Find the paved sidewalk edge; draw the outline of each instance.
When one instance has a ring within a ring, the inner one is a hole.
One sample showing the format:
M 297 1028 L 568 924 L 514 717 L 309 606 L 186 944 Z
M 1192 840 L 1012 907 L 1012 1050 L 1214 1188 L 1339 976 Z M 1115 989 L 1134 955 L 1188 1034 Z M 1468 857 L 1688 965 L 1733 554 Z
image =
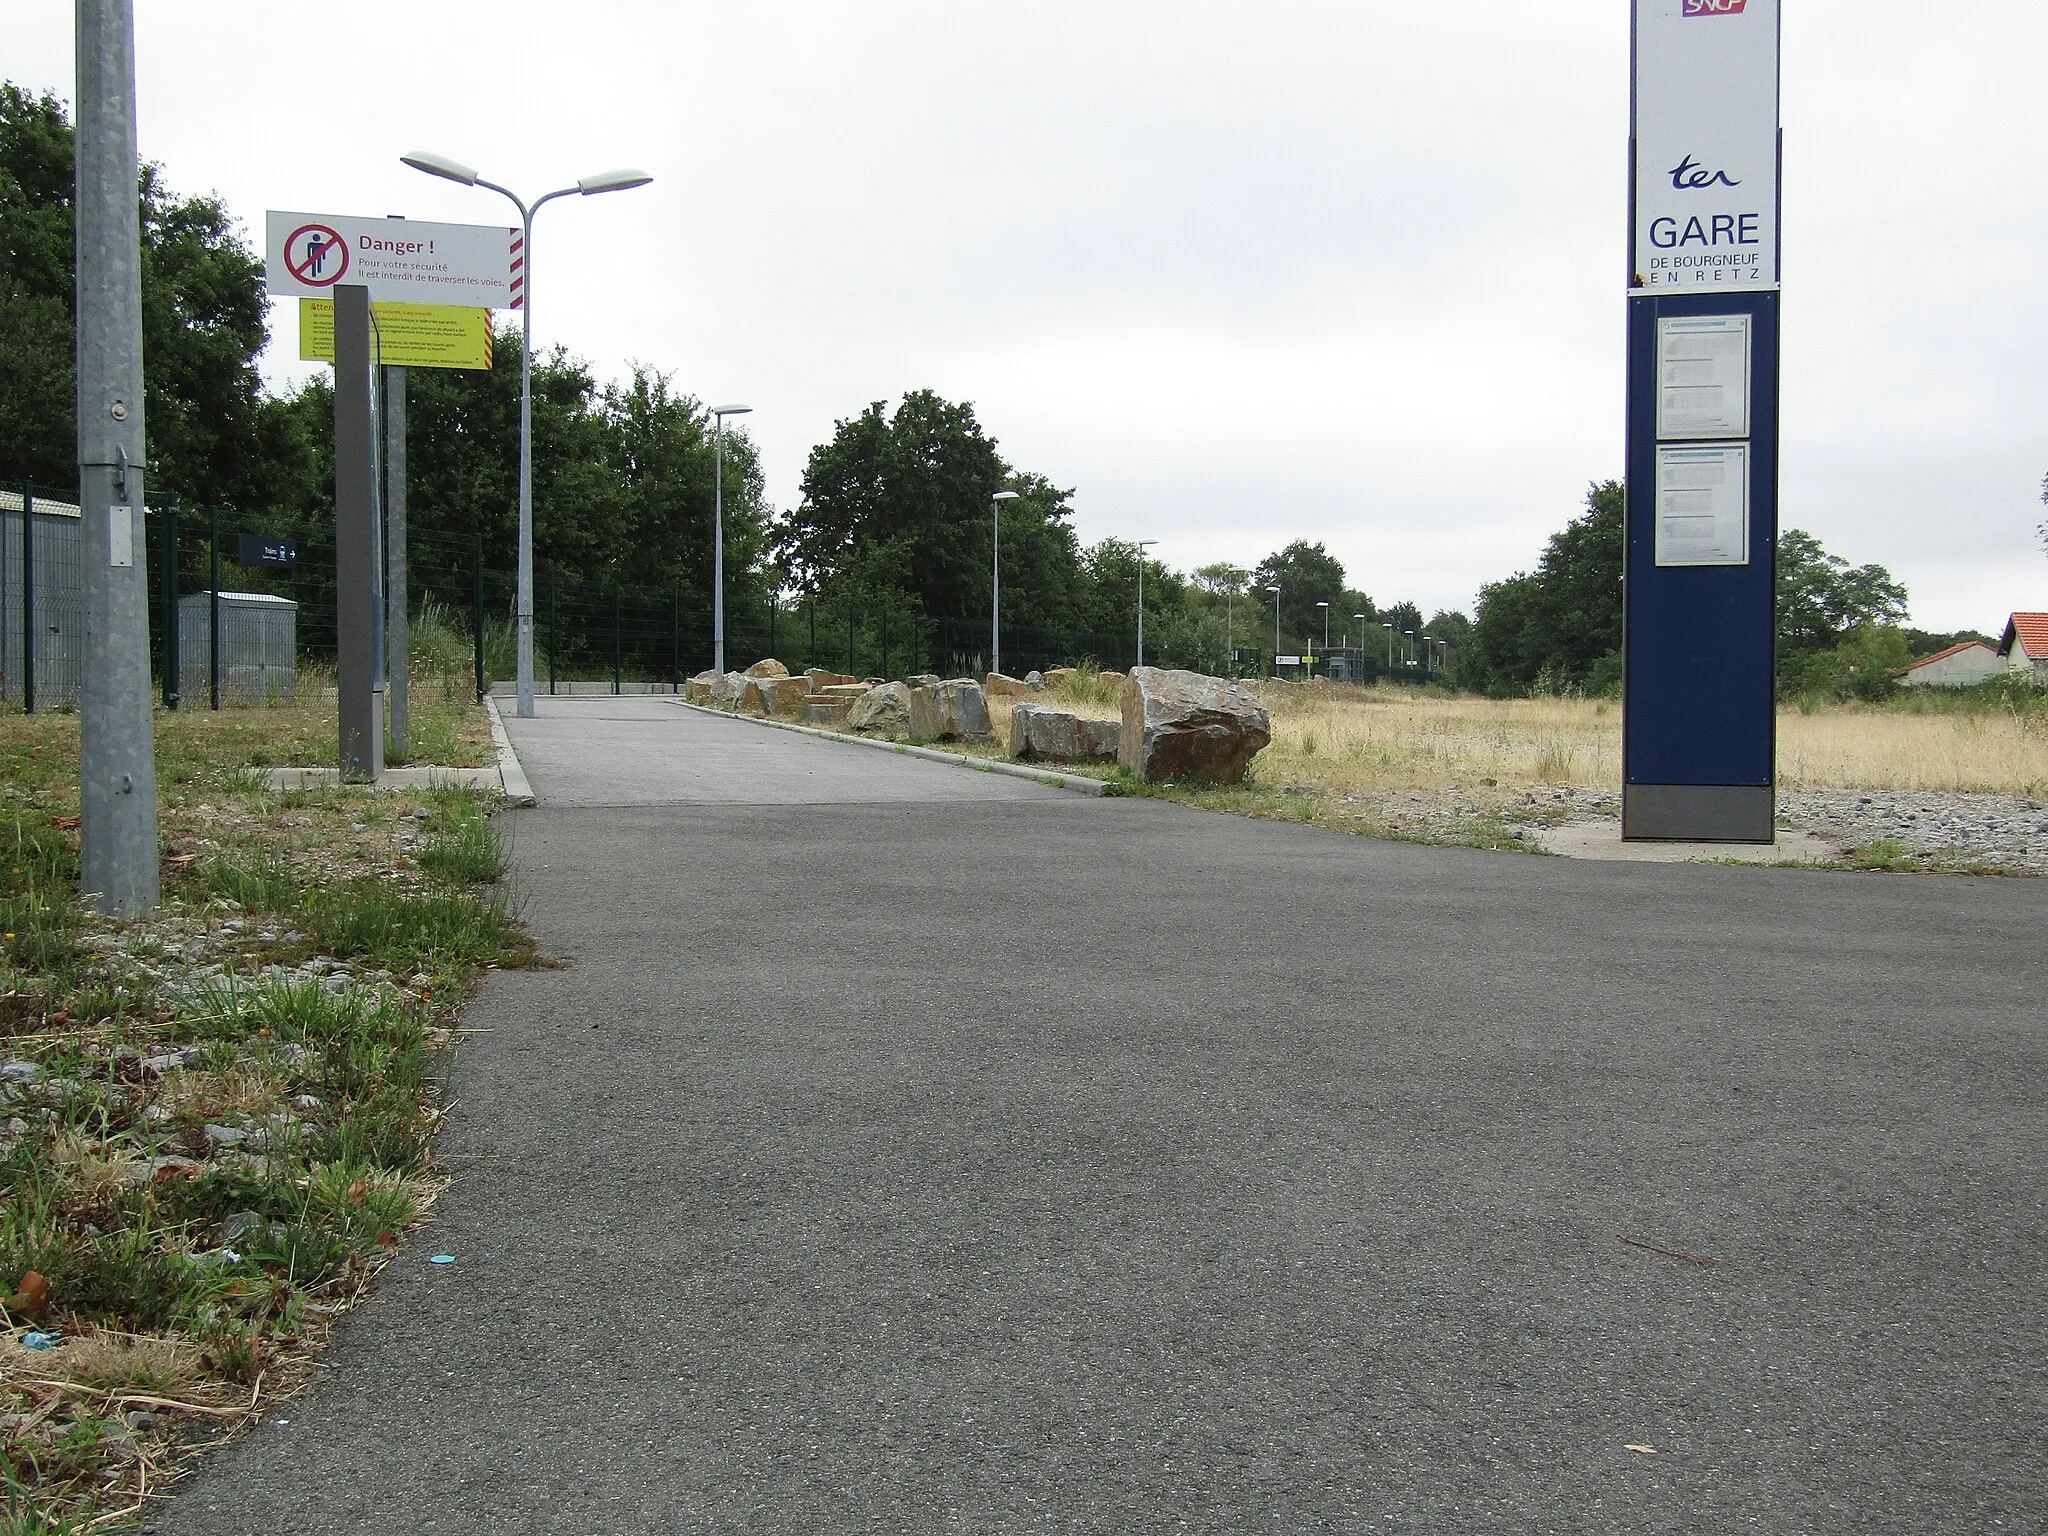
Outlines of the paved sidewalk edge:
M 757 716 L 745 715 L 671 698 L 662 701 L 722 719 L 764 726 L 965 767 L 978 771 L 1020 778 L 1049 787 L 1100 797 L 1108 792 L 1108 782 L 1081 775 L 1052 773 L 1027 766 L 816 728 Z
M 537 805 L 537 800 L 506 732 L 494 697 L 487 692 L 484 701 L 489 717 L 493 742 L 496 750 L 503 794 L 508 806 L 528 808 Z

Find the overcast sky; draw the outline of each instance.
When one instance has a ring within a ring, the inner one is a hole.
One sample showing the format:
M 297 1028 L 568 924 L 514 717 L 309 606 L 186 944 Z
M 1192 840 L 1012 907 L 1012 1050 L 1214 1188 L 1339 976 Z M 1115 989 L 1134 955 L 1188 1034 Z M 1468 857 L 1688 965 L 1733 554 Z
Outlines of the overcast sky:
M 1325 542 L 1372 598 L 1469 609 L 1479 583 L 1530 565 L 1594 480 L 1622 471 L 1627 0 L 1468 0 L 1462 4 L 903 0 L 320 7 L 138 0 L 140 139 L 180 193 L 218 192 L 260 249 L 266 208 L 500 224 L 510 204 L 400 167 L 401 152 L 432 147 L 531 195 L 622 164 L 654 173 L 648 189 L 550 204 L 535 229 L 536 344 L 563 344 L 609 378 L 642 361 L 704 400 L 749 402 L 776 504 L 794 503 L 806 455 L 842 417 L 920 386 L 972 402 L 1011 462 L 1073 487 L 1082 539 L 1151 537 L 1174 566 L 1256 558 L 1297 537 Z M 1784 518 L 1855 562 L 1881 561 L 1909 585 L 1917 624 L 1995 629 L 2011 608 L 2048 608 L 2048 563 L 2034 534 L 2048 459 L 2048 131 L 2048 9 L 2001 0 L 1785 0 Z M 5 77 L 72 95 L 72 5 L 7 0 Z M 298 378 L 295 308 L 277 307 L 267 377 Z

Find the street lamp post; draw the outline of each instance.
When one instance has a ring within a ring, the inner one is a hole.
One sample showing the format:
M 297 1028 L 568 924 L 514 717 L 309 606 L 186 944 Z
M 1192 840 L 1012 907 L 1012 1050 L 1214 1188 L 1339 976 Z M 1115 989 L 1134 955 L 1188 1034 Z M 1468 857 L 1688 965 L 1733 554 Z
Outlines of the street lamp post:
M 726 671 L 722 517 L 722 449 L 723 421 L 727 416 L 751 413 L 751 407 L 742 403 L 710 408 L 714 421 L 714 564 L 713 581 L 714 669 L 722 674 Z
M 1361 623 L 1360 640 L 1360 657 L 1359 678 L 1354 681 L 1363 682 L 1363 656 L 1366 634 L 1367 615 L 1363 613 L 1356 613 L 1351 616 Z
M 1145 559 L 1144 550 L 1157 544 L 1158 540 L 1139 540 L 1137 544 L 1138 557 L 1137 614 L 1137 665 L 1144 665 L 1143 633 L 1144 619 L 1143 596 L 1143 570 Z
M 997 673 L 1001 672 L 1000 641 L 1000 512 L 1002 503 L 1019 497 L 1020 493 L 1013 490 L 995 492 L 992 498 L 992 522 L 994 535 L 992 577 L 992 627 L 990 672 Z
M 1331 604 L 1325 600 L 1319 600 L 1315 605 L 1323 611 L 1324 625 L 1324 662 L 1325 676 L 1328 676 L 1329 627 Z
M 1404 630 L 1403 634 L 1409 643 L 1404 649 L 1404 654 L 1408 665 L 1415 666 L 1415 647 L 1416 631 Z
M 1281 587 L 1277 585 L 1270 585 L 1265 589 L 1274 595 L 1274 622 L 1275 626 L 1274 655 L 1274 674 L 1277 678 L 1278 658 L 1281 642 L 1280 621 L 1280 605 Z
M 474 168 L 432 152 L 417 151 L 401 156 L 402 163 L 422 172 L 469 186 L 481 186 L 505 196 L 520 210 L 522 221 L 519 275 L 515 277 L 514 306 L 522 311 L 522 358 L 516 620 L 517 681 L 517 716 L 533 717 L 533 629 L 531 381 L 532 334 L 531 319 L 532 222 L 540 207 L 551 200 L 573 194 L 588 196 L 647 185 L 653 178 L 642 170 L 622 169 L 584 178 L 571 187 L 550 191 L 529 205 L 508 188 L 482 178 Z

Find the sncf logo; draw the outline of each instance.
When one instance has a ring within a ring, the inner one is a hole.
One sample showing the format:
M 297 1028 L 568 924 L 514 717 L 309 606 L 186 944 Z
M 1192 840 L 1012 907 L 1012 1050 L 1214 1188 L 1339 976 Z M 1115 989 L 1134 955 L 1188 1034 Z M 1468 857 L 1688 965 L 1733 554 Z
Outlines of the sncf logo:
M 1741 14 L 1745 11 L 1746 0 L 1682 0 L 1682 16 L 1687 17 L 1728 15 Z

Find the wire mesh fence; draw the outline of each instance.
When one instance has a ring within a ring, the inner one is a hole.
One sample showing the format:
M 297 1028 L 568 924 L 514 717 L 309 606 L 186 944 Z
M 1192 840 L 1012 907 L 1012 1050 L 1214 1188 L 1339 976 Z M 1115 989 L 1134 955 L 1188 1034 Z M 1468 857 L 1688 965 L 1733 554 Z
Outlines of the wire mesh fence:
M 173 495 L 146 498 L 152 667 L 166 707 L 219 707 L 291 696 L 306 668 L 322 674 L 335 660 L 337 601 L 333 524 L 287 532 L 263 513 L 181 505 Z M 535 571 L 535 689 L 555 693 L 671 691 L 714 663 L 713 602 L 705 590 L 542 566 Z M 84 616 L 79 508 L 57 489 L 19 482 L 0 487 L 0 699 L 32 709 L 75 699 L 80 681 Z M 927 615 L 821 597 L 728 599 L 724 659 L 735 670 L 772 655 L 795 671 L 817 667 L 858 677 L 980 676 L 994 660 L 989 620 Z M 516 674 L 514 553 L 470 535 L 409 529 L 404 574 L 410 670 L 482 693 Z M 1137 633 L 1004 623 L 999 641 L 1002 669 L 1012 674 L 1087 663 L 1121 671 L 1137 660 Z M 1356 681 L 1426 682 L 1432 674 L 1397 658 L 1354 649 L 1316 658 L 1312 670 Z M 1273 671 L 1273 653 L 1239 648 L 1207 665 L 1244 677 Z M 367 598 L 389 615 L 396 598 L 380 590 Z

